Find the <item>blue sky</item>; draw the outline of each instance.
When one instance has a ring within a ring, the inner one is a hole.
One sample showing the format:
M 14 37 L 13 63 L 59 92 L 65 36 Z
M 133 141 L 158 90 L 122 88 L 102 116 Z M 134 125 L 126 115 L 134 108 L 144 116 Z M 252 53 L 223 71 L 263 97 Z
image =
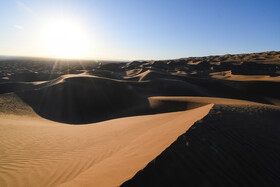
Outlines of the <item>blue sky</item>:
M 44 48 L 41 34 L 44 22 L 51 22 L 61 17 L 67 18 L 76 22 L 81 25 L 87 36 L 87 50 L 81 57 L 97 59 L 122 59 L 126 60 L 143 59 L 163 59 L 234 53 L 260 52 L 274 50 L 280 50 L 280 0 L 136 0 L 50 0 L 46 1 L 28 0 L 0 0 L 0 55 L 47 56 L 52 56 Z

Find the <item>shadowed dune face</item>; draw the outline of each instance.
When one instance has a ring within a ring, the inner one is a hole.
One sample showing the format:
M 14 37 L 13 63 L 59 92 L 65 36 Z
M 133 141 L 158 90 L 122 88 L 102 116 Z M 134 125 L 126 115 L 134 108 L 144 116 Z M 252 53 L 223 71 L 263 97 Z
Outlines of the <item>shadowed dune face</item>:
M 78 123 L 86 123 L 95 122 L 108 119 L 130 115 L 143 114 L 141 110 L 149 108 L 148 100 L 136 94 L 129 85 L 118 81 L 107 79 L 86 76 L 84 77 L 71 77 L 63 79 L 53 83 L 49 86 L 38 89 L 17 93 L 19 97 L 33 108 L 36 113 L 43 117 L 56 121 L 73 124 Z
M 244 106 L 220 105 L 215 105 L 208 115 L 203 119 L 195 123 L 186 133 L 182 135 L 168 148 L 160 155 L 152 161 L 142 170 L 137 173 L 132 179 L 126 182 L 121 186 L 278 186 L 280 182 L 279 176 L 280 168 L 279 160 L 280 152 L 279 144 L 280 144 L 279 136 L 280 130 L 279 126 L 280 116 L 280 109 L 262 106 L 242 105 Z
M 181 101 L 177 99 L 175 100 L 169 99 L 165 99 L 154 97 L 156 98 L 151 97 L 149 100 L 150 106 L 153 111 L 159 113 L 169 112 L 178 111 L 188 110 L 201 107 L 206 105 L 210 103 L 209 101 L 209 103 L 197 101 Z

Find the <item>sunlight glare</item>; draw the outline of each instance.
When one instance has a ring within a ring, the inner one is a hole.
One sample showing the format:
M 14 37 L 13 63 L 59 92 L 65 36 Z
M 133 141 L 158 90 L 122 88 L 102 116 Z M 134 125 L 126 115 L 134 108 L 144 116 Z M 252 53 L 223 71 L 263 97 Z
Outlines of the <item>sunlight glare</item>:
M 80 25 L 68 20 L 62 19 L 55 21 L 45 25 L 44 32 L 44 40 L 45 46 L 50 56 L 52 56 L 62 58 L 80 58 L 84 56 L 86 51 L 87 45 L 87 41 L 85 31 Z

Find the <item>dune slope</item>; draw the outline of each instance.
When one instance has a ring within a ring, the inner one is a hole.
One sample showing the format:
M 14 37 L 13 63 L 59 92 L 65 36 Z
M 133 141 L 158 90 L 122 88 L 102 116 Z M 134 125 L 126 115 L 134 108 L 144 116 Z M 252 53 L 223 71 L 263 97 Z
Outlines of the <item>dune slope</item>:
M 38 89 L 34 89 L 17 93 L 18 96 L 32 107 L 36 113 L 45 118 L 55 121 L 73 124 L 80 124 L 96 122 L 124 116 L 129 116 L 144 113 L 140 111 L 143 108 L 148 108 L 148 100 L 134 92 L 126 83 L 121 81 L 87 75 L 67 75 L 52 81 Z
M 190 128 L 186 133 L 182 135 L 169 147 L 164 152 L 151 162 L 144 169 L 140 171 L 130 180 L 124 183 L 122 186 L 279 186 L 280 182 L 279 175 L 280 170 L 279 159 L 280 154 L 279 143 L 280 145 L 279 133 L 280 109 L 261 105 L 240 105 L 216 104 L 208 115 Z
M 212 105 L 207 105 L 199 108 L 187 111 L 135 117 L 123 118 L 87 125 L 77 126 L 64 125 L 37 117 L 23 116 L 19 118 L 12 115 L 1 116 L 0 129 L 1 142 L 0 177 L 0 186 L 56 186 L 62 184 L 65 186 L 117 186 L 129 179 L 138 171 L 142 169 L 152 160 L 157 156 L 182 134 L 196 121 L 204 117 L 209 111 Z M 106 176 L 110 176 L 110 181 Z

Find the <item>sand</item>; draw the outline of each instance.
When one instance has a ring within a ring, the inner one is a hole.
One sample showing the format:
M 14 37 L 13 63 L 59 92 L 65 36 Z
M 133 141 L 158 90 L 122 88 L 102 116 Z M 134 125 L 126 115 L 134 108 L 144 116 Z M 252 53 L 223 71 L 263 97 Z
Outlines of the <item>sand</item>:
M 233 186 L 279 186 L 280 182 L 279 175 L 279 167 L 280 145 L 279 133 L 280 109 L 259 105 L 239 105 L 217 104 L 211 109 L 209 114 L 190 128 L 187 132 L 182 135 L 169 147 L 135 176 L 130 180 L 121 186 Z
M 280 186 L 279 173 L 280 140 L 279 136 L 280 106 L 280 52 L 271 52 L 187 58 L 161 61 L 135 61 L 127 63 L 117 63 L 86 61 L 69 61 L 46 59 L 7 59 L 0 61 L 0 186 L 156 186 Z
M 1 138 L 1 167 L 0 171 L 1 175 L 0 186 L 56 186 L 60 185 L 69 186 L 118 186 L 134 175 L 164 150 L 192 125 L 196 121 L 204 117 L 211 110 L 212 105 L 206 105 L 206 106 L 187 111 L 162 114 L 123 118 L 92 124 L 78 126 L 61 124 L 37 117 L 23 116 L 20 117 L 11 115 L 1 116 L 0 130 Z M 113 176 L 108 180 L 102 176 Z

